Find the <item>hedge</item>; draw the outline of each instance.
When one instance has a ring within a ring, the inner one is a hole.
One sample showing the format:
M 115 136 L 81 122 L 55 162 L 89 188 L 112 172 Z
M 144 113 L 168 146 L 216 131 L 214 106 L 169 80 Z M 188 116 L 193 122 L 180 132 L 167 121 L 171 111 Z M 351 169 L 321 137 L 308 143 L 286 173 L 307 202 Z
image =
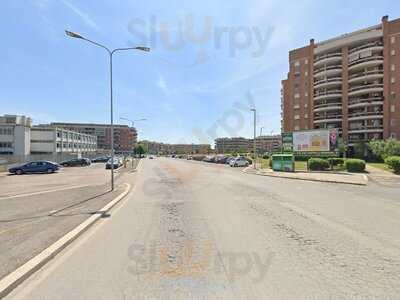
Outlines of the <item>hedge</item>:
M 385 159 L 385 163 L 392 169 L 393 169 L 395 173 L 400 173 L 400 156 L 391 156 Z
M 332 166 L 340 166 L 344 165 L 344 159 L 342 158 L 330 158 L 328 159 L 330 166 L 334 167 Z
M 326 170 L 330 168 L 330 164 L 329 164 L 328 160 L 319 158 L 310 158 L 308 161 L 308 168 L 313 171 L 322 171 Z
M 361 172 L 365 171 L 366 165 L 365 161 L 360 159 L 347 159 L 345 162 L 345 167 L 348 172 Z

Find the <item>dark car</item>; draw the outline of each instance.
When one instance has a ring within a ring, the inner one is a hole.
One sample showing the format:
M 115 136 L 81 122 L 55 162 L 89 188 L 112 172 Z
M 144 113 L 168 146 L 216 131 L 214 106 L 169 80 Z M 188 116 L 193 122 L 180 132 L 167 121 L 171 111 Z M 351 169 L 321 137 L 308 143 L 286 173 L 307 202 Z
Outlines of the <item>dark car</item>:
M 112 159 L 108 159 L 110 160 L 106 163 L 106 169 L 111 169 L 111 168 L 113 164 L 113 169 L 117 169 L 122 166 L 122 163 L 120 159 L 118 158 L 114 158 L 114 163 L 112 163 Z
M 85 158 L 76 158 L 78 159 L 73 159 L 61 162 L 60 165 L 62 165 L 64 167 L 83 166 L 88 166 L 92 163 L 91 162 L 89 159 Z
M 9 169 L 9 173 L 18 175 L 34 173 L 52 173 L 58 170 L 59 170 L 59 165 L 55 163 L 47 161 L 34 161 L 15 167 Z
M 106 156 L 105 156 L 103 157 L 98 157 L 91 160 L 92 163 L 105 163 L 111 158 Z

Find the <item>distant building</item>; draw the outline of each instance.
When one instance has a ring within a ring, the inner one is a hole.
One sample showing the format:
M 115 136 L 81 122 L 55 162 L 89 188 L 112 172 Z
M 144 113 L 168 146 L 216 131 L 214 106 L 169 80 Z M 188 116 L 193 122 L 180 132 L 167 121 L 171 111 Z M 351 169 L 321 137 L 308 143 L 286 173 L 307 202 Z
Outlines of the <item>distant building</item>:
M 93 135 L 89 135 L 51 126 L 35 126 L 31 128 L 30 140 L 31 144 L 31 154 L 53 154 L 61 156 L 64 154 L 72 154 L 85 155 L 97 152 L 97 137 Z
M 235 152 L 242 153 L 251 152 L 253 148 L 253 141 L 254 140 L 241 137 L 235 137 L 229 138 L 226 137 L 222 138 L 217 138 L 215 141 L 215 147 L 216 153 L 222 154 L 223 153 L 230 153 Z
M 60 128 L 64 128 L 73 131 L 90 135 L 93 135 L 97 137 L 97 145 L 98 149 L 103 150 L 111 150 L 111 130 L 109 124 L 102 124 L 80 123 L 58 123 L 51 123 L 50 125 Z M 132 152 L 137 142 L 137 132 L 135 128 L 124 125 L 114 125 L 114 148 L 116 153 L 128 153 Z
M 9 115 L 0 116 L 0 154 L 23 156 L 30 154 L 30 130 L 32 121 L 31 118 L 24 116 Z
M 281 135 L 271 135 L 267 136 L 258 136 L 256 139 L 256 145 L 257 153 L 261 153 L 260 154 L 268 152 L 268 153 L 272 152 L 276 152 L 281 150 L 282 142 Z
M 172 144 L 162 143 L 150 141 L 142 141 L 139 143 L 146 145 L 147 149 L 150 154 L 161 154 L 165 155 L 172 154 L 209 154 L 211 151 L 211 145 L 207 144 Z

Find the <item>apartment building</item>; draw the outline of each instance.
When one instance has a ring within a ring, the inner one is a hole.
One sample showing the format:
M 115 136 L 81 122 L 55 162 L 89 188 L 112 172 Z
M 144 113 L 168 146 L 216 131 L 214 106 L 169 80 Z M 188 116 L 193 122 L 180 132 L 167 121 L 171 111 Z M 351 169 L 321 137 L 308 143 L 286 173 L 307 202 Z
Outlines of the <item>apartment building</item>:
M 95 153 L 97 152 L 97 137 L 93 135 L 89 135 L 51 126 L 35 126 L 31 128 L 30 138 L 31 146 L 30 154 L 52 154 L 56 155 L 69 154 L 78 154 L 85 155 Z
M 111 150 L 111 129 L 109 124 L 100 124 L 78 123 L 51 123 L 50 125 L 55 127 L 62 128 L 72 131 L 90 135 L 93 135 L 97 137 L 97 145 L 98 149 L 105 150 Z M 133 151 L 133 149 L 137 142 L 137 132 L 135 128 L 124 125 L 114 125 L 114 148 L 116 153 L 129 153 Z
M 282 81 L 281 102 L 282 132 L 324 128 L 338 128 L 340 134 L 345 142 L 351 145 L 357 142 L 375 139 L 400 138 L 400 19 L 390 21 L 388 16 L 384 16 L 380 24 L 318 43 L 311 39 L 309 45 L 289 52 L 289 62 L 290 68 L 287 78 Z
M 22 156 L 30 154 L 30 130 L 32 122 L 31 118 L 24 116 L 8 115 L 0 116 L 0 154 L 11 155 L 15 155 Z
M 282 140 L 281 135 L 266 135 L 264 136 L 258 136 L 256 139 L 256 145 L 257 153 L 261 154 L 264 153 L 268 152 L 268 153 L 280 151 L 282 146 Z M 250 139 L 251 143 L 254 141 Z
M 139 143 L 146 145 L 149 154 L 161 154 L 165 155 L 172 154 L 209 154 L 211 151 L 211 145 L 207 144 L 171 144 L 149 141 L 142 141 Z
M 242 137 L 233 137 L 231 138 L 225 137 L 221 138 L 219 138 L 215 139 L 215 147 L 216 153 L 220 154 L 225 153 L 239 152 L 243 153 L 247 152 L 251 152 L 253 148 L 253 140 Z

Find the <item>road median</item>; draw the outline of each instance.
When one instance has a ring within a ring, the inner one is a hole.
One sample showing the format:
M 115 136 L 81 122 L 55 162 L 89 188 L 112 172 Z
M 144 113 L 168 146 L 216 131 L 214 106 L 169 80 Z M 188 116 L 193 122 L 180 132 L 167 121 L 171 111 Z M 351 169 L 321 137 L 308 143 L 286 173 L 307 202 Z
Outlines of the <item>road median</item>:
M 345 173 L 315 172 L 277 172 L 270 169 L 255 170 L 254 168 L 250 167 L 243 170 L 244 173 L 257 175 L 289 179 L 298 180 L 315 181 L 320 182 L 333 183 L 344 184 L 359 185 L 364 186 L 368 184 L 368 178 L 365 174 Z

